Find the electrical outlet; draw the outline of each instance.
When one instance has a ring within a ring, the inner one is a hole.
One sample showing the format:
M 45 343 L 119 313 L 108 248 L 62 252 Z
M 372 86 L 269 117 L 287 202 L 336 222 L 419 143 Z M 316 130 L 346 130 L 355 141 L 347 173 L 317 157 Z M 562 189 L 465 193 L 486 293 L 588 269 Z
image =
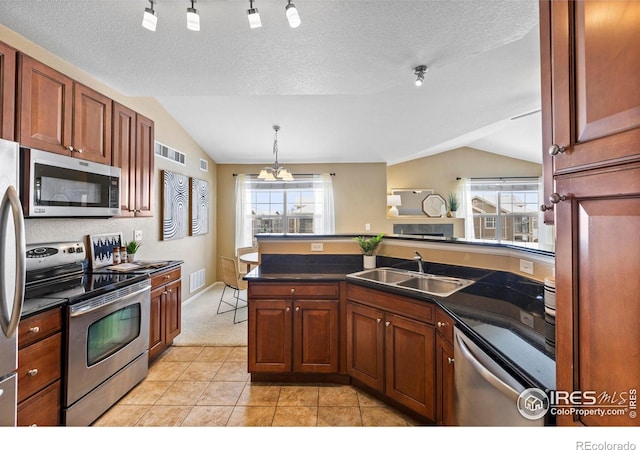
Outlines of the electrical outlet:
M 134 240 L 137 241 L 142 241 L 142 230 L 134 230 Z
M 311 251 L 323 251 L 323 243 L 311 243 Z
M 525 273 L 532 274 L 534 273 L 534 263 L 530 261 L 520 259 L 520 271 Z
M 368 223 L 366 224 L 365 225 L 365 230 L 368 231 L 372 228 L 371 227 L 369 223 Z

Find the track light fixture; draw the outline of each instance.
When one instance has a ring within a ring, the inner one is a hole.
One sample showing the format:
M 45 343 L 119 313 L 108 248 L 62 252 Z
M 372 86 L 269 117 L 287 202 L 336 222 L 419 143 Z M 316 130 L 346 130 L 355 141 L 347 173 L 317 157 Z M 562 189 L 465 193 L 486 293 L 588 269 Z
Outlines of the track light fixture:
M 424 78 L 425 73 L 428 71 L 428 67 L 425 65 L 421 65 L 414 68 L 414 73 L 417 77 L 415 83 L 415 85 L 419 87 L 423 84 Z
M 296 28 L 301 25 L 301 20 L 299 14 L 295 5 L 291 3 L 291 0 L 288 0 L 288 3 L 285 9 L 286 16 L 288 20 L 289 24 L 291 28 Z
M 275 133 L 274 140 L 273 148 L 273 152 L 275 155 L 275 164 L 271 167 L 266 167 L 261 170 L 258 176 L 258 179 L 269 181 L 274 181 L 278 180 L 287 181 L 294 181 L 293 175 L 286 169 L 278 164 L 278 157 L 277 134 L 280 129 L 279 125 L 274 125 L 273 129 Z
M 154 9 L 154 4 L 155 0 L 149 0 L 150 4 L 150 8 L 145 8 L 142 24 L 143 27 L 151 31 L 155 31 L 157 23 L 157 17 L 156 13 Z
M 149 0 L 150 6 L 145 8 L 143 17 L 142 26 L 151 31 L 156 31 L 158 17 L 154 7 L 157 0 Z M 191 4 L 187 9 L 187 27 L 189 30 L 200 31 L 200 17 L 198 11 L 195 7 L 197 0 L 187 0 Z M 291 0 L 287 0 L 287 4 L 285 7 L 285 14 L 291 28 L 296 28 L 300 26 L 301 22 L 300 16 L 298 10 Z M 261 19 L 257 8 L 254 8 L 254 0 L 249 0 L 250 4 L 247 10 L 247 15 L 251 29 L 262 27 Z
M 191 7 L 187 7 L 187 29 L 194 31 L 200 31 L 200 18 L 198 12 L 193 5 L 196 3 L 196 0 L 191 0 Z
M 249 19 L 250 28 L 258 28 L 262 26 L 260 16 L 257 8 L 253 8 L 253 0 L 250 0 L 250 7 L 247 11 L 248 21 Z

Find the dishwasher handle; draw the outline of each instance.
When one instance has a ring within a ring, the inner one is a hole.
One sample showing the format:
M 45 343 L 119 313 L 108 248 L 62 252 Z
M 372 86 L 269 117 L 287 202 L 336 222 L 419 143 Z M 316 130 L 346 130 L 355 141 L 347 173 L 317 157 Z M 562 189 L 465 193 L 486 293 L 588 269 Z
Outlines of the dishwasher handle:
M 486 381 L 515 402 L 517 402 L 520 393 L 492 372 L 477 359 L 466 345 L 460 333 L 456 333 L 455 338 L 462 355 L 472 366 Z

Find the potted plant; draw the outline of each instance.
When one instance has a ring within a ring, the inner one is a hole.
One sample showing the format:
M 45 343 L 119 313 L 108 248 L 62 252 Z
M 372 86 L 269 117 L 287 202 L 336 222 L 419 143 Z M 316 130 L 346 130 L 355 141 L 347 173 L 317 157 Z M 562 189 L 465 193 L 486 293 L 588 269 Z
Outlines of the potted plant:
M 449 192 L 448 197 L 448 203 L 449 213 L 446 215 L 449 217 L 456 217 L 456 212 L 458 208 L 459 205 L 456 193 L 452 192 Z
M 141 243 L 135 240 L 134 240 L 127 242 L 125 246 L 127 253 L 127 262 L 132 263 L 135 259 L 135 255 L 137 251 L 141 245 Z
M 353 238 L 359 245 L 363 253 L 363 265 L 365 269 L 370 269 L 376 267 L 376 259 L 375 252 L 383 237 L 385 233 L 381 233 L 373 237 L 369 237 L 359 236 Z

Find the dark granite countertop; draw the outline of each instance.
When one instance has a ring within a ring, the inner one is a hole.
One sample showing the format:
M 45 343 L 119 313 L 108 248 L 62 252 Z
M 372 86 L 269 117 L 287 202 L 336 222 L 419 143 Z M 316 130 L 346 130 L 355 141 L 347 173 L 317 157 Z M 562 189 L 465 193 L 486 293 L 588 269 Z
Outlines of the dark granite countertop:
M 263 255 L 262 264 L 244 277 L 249 281 L 287 282 L 292 281 L 346 281 L 434 303 L 446 311 L 456 322 L 457 326 L 486 351 L 500 361 L 502 366 L 525 385 L 546 389 L 555 389 L 555 347 L 548 335 L 555 332 L 549 316 L 545 316 L 543 299 L 544 287 L 542 283 L 507 272 L 426 262 L 423 267 L 426 273 L 474 280 L 475 283 L 447 297 L 437 297 L 422 293 L 351 278 L 346 275 L 363 270 L 361 255 Z M 390 267 L 416 271 L 416 261 L 378 256 L 377 267 Z

